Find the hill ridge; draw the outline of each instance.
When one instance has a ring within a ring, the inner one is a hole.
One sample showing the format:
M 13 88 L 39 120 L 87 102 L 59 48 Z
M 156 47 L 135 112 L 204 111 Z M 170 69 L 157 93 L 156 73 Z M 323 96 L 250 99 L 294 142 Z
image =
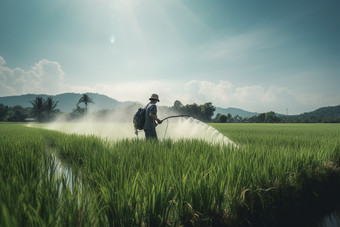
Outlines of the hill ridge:
M 32 94 L 30 93 L 22 95 L 17 95 L 0 97 L 0 103 L 12 107 L 16 105 L 20 105 L 25 108 L 26 107 L 33 107 L 29 101 L 33 101 L 37 97 L 42 97 L 45 99 L 48 97 L 52 97 L 54 101 L 59 101 L 57 107 L 62 112 L 70 112 L 75 109 L 78 102 L 83 93 L 69 92 L 59 94 L 55 95 L 41 94 Z M 130 105 L 136 103 L 140 103 L 135 101 L 124 101 L 122 102 L 107 96 L 107 95 L 97 93 L 87 92 L 91 99 L 96 103 L 88 105 L 89 111 L 97 111 L 105 109 L 112 109 L 123 108 Z M 340 105 L 336 106 L 321 107 L 313 111 L 303 113 L 296 115 L 287 115 L 277 113 L 275 115 L 289 118 L 294 117 L 308 118 L 313 117 L 319 118 L 330 117 L 340 117 Z M 216 107 L 213 118 L 218 114 L 228 115 L 229 112 L 234 118 L 237 115 L 243 118 L 248 118 L 259 115 L 261 113 L 247 111 L 239 108 L 233 107 L 224 108 L 220 107 Z M 83 107 L 84 103 L 79 105 Z
M 78 102 L 83 93 L 76 93 L 68 92 L 66 93 L 62 93 L 57 95 L 37 94 L 30 94 L 18 95 L 12 96 L 0 97 L 0 103 L 10 106 L 20 105 L 25 108 L 26 107 L 30 107 L 33 105 L 28 101 L 33 101 L 37 97 L 41 97 L 45 99 L 48 97 L 52 97 L 54 101 L 59 101 L 57 105 L 57 109 L 58 109 L 62 112 L 70 112 L 75 109 Z M 110 109 L 123 108 L 136 102 L 129 101 L 125 101 L 121 102 L 117 100 L 102 94 L 87 92 L 87 93 L 93 100 L 95 104 L 89 104 L 88 107 L 90 111 L 98 111 L 104 109 Z M 81 106 L 85 104 L 79 104 Z

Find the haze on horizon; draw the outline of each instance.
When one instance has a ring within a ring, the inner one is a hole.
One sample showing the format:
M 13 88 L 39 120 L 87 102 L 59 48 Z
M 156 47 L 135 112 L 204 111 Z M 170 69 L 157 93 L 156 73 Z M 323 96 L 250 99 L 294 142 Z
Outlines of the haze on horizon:
M 320 107 L 340 105 L 340 16 L 339 12 L 340 2 L 336 0 L 259 1 L 205 0 L 164 0 L 160 1 L 144 0 L 104 0 L 92 1 L 70 0 L 47 1 L 39 0 L 2 0 L 0 6 L 0 97 L 30 93 L 54 95 L 67 92 L 83 93 L 88 92 L 100 93 L 121 101 L 137 101 L 145 103 L 153 92 L 160 95 L 160 105 L 172 105 L 176 99 L 184 104 L 212 102 L 214 106 L 225 108 L 234 107 L 253 112 L 262 112 L 273 111 L 284 114 L 288 107 L 290 115 L 312 111 Z

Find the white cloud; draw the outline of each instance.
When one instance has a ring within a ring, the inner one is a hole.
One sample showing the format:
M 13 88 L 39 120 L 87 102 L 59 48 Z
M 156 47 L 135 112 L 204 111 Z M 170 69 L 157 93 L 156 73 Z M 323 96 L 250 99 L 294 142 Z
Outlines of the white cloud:
M 25 84 L 25 77 L 24 79 L 25 72 L 22 70 L 18 68 L 13 69 L 13 70 L 7 67 L 3 66 L 0 65 L 0 81 L 2 84 L 2 88 L 0 92 L 0 95 L 12 95 L 17 94 L 16 90 L 23 87 Z
M 50 61 L 43 59 L 34 65 L 30 70 L 26 71 L 19 68 L 11 69 L 0 64 L 0 85 L 1 87 L 0 96 L 5 96 L 25 94 L 29 93 L 42 94 L 50 94 L 55 95 L 64 92 L 87 92 L 95 90 L 88 87 L 71 86 L 63 83 L 65 73 L 63 72 L 59 63 Z M 5 61 L 0 55 L 0 62 L 5 63 Z
M 185 89 L 187 93 L 187 98 L 186 102 L 194 102 L 196 103 L 209 102 L 213 100 L 216 102 L 227 102 L 230 97 L 231 91 L 233 87 L 233 86 L 230 82 L 226 81 L 220 80 L 219 84 L 217 84 L 207 81 L 202 81 L 195 80 L 191 81 L 185 85 Z
M 2 96 L 6 96 L 11 94 L 15 94 L 15 90 L 11 87 L 4 84 L 3 81 L 0 81 L 0 95 Z M 3 94 L 5 95 L 2 95 Z
M 32 68 L 32 70 L 40 83 L 42 88 L 49 92 L 54 94 L 55 93 L 60 92 L 60 88 L 62 87 L 62 84 L 65 73 L 61 70 L 61 65 L 57 62 L 52 62 L 45 59 L 44 59 L 38 62 Z
M 2 59 L 4 58 L 0 56 L 0 66 L 5 64 L 6 63 L 4 59 Z
M 233 95 L 234 99 L 235 99 L 240 102 L 247 103 L 262 102 L 262 101 L 264 94 L 265 96 L 263 87 L 262 87 L 258 85 L 254 86 L 250 86 L 252 87 L 247 86 L 243 87 L 239 87 L 234 90 L 236 91 Z

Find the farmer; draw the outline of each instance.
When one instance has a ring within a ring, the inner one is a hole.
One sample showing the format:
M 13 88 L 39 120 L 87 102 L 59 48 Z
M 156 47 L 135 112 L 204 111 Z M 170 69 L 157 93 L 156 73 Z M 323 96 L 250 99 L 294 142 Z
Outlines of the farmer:
M 150 98 L 149 97 L 150 103 L 146 106 L 145 111 L 145 122 L 143 127 L 145 134 L 146 139 L 148 139 L 152 138 L 157 139 L 156 126 L 156 121 L 160 124 L 162 123 L 160 119 L 158 118 L 157 117 L 157 110 L 156 103 L 159 102 L 159 98 L 157 94 L 152 94 Z

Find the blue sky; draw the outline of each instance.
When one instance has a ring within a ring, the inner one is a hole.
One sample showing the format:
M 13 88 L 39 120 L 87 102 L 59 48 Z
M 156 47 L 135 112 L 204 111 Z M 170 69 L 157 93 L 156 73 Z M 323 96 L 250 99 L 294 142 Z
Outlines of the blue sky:
M 183 104 L 212 102 L 215 107 L 234 107 L 256 112 L 274 111 L 280 113 L 285 113 L 287 107 L 291 115 L 315 110 L 320 107 L 340 105 L 340 4 L 338 0 L 315 1 L 311 0 L 298 1 L 212 0 L 95 0 L 0 0 L 0 96 L 20 95 L 29 93 L 54 95 L 66 92 L 94 92 L 107 95 L 120 101 L 138 101 L 145 103 L 153 92 L 159 94 L 161 101 L 160 105 L 172 105 L 175 100 L 180 100 Z

